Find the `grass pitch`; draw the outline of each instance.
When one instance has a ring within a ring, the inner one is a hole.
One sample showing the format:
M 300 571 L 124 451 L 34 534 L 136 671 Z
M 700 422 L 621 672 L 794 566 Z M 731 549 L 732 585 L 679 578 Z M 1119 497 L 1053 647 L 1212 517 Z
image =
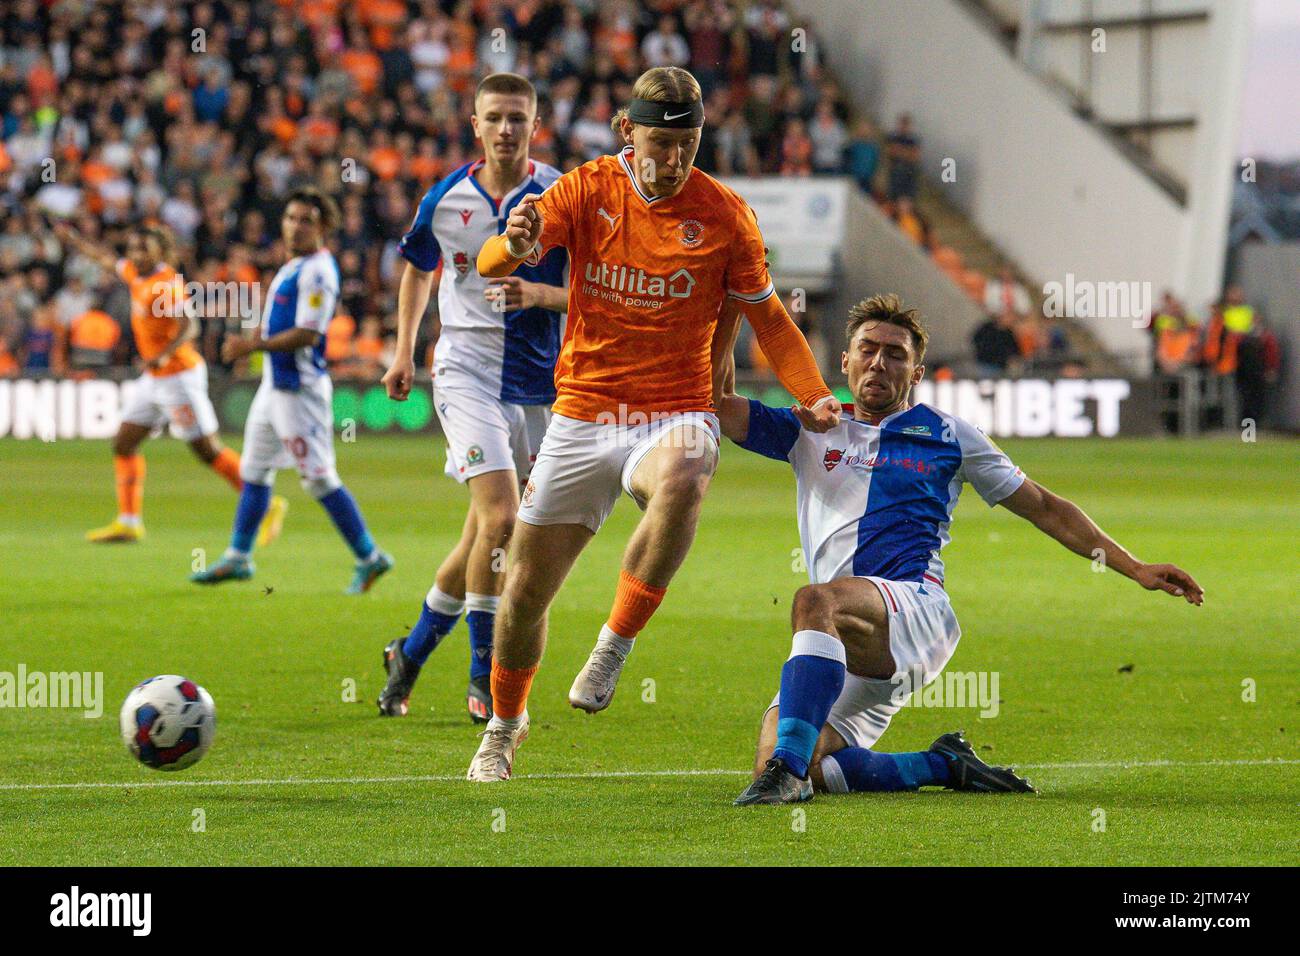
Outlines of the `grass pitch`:
M 104 716 L 54 709 L 0 709 L 0 864 L 1295 864 L 1300 723 L 1296 660 L 1296 442 L 1269 436 L 1258 442 L 1046 441 L 1004 443 L 1025 472 L 1078 502 L 1139 557 L 1183 564 L 1208 591 L 1200 610 L 1093 568 L 1002 509 L 989 510 L 967 489 L 946 552 L 948 585 L 965 634 L 949 669 L 999 674 L 999 714 L 981 719 L 976 709 L 904 708 L 880 743 L 882 750 L 923 749 L 940 732 L 963 727 L 988 760 L 1020 766 L 1043 792 L 1031 798 L 946 793 L 820 797 L 801 808 L 732 808 L 750 765 L 759 715 L 774 692 L 788 647 L 790 596 L 807 578 L 799 569 L 790 470 L 727 445 L 692 553 L 630 661 L 612 709 L 594 717 L 569 709 L 564 695 L 610 607 L 620 553 L 638 513 L 626 499 L 580 561 L 552 611 L 551 642 L 531 699 L 533 732 L 507 785 L 473 787 L 460 780 L 478 741 L 462 706 L 468 654 L 463 622 L 428 662 L 404 720 L 375 716 L 382 645 L 412 623 L 436 565 L 460 531 L 466 493 L 441 476 L 441 454 L 432 439 L 367 437 L 339 446 L 340 468 L 382 546 L 394 553 L 398 567 L 363 599 L 344 597 L 352 560 L 323 511 L 283 472 L 277 488 L 292 500 L 284 538 L 258 555 L 255 581 L 204 590 L 186 582 L 195 547 L 217 556 L 227 539 L 236 496 L 174 441 L 147 443 L 146 542 L 135 546 L 89 546 L 81 535 L 113 515 L 112 470 L 107 442 L 0 442 L 0 671 L 103 671 Z M 171 671 L 196 679 L 216 698 L 218 739 L 204 762 L 178 775 L 155 773 L 130 761 L 117 736 L 117 706 L 140 678 Z

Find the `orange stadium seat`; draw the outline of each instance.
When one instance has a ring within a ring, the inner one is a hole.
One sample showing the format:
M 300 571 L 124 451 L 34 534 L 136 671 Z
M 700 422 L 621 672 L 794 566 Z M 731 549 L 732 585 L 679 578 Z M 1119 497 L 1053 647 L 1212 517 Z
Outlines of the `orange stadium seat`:
M 936 245 L 932 252 L 932 258 L 938 267 L 946 271 L 959 270 L 964 267 L 963 257 L 960 252 L 952 247 L 944 245 Z
M 959 284 L 969 297 L 976 302 L 983 302 L 987 278 L 981 271 L 973 269 L 962 270 Z

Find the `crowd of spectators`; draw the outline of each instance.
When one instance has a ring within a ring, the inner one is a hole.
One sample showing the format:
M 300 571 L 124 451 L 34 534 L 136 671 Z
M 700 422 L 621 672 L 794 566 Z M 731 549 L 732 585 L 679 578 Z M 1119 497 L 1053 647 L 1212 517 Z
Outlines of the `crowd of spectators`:
M 1262 421 L 1266 411 L 1268 393 L 1279 380 L 1282 364 L 1281 344 L 1261 311 L 1249 303 L 1241 285 L 1228 285 L 1222 298 L 1210 304 L 1208 320 L 1203 322 L 1190 312 L 1183 301 L 1171 291 L 1166 290 L 1148 320 L 1156 371 L 1170 380 L 1176 380 L 1191 369 L 1231 384 L 1236 396 L 1238 412 L 1242 420 Z M 1175 387 L 1195 387 L 1195 383 L 1177 383 Z
M 266 282 L 282 260 L 277 225 L 284 196 L 300 185 L 315 185 L 338 198 L 343 221 L 332 243 L 341 269 L 341 302 L 327 338 L 327 356 L 336 376 L 375 380 L 393 356 L 398 239 L 425 188 L 477 153 L 467 119 L 476 80 L 490 71 L 510 70 L 528 75 L 539 89 L 542 126 L 533 143 L 533 156 L 566 170 L 618 147 L 608 119 L 630 97 L 633 80 L 646 66 L 687 66 L 702 84 L 708 121 L 696 164 L 717 175 L 847 175 L 990 316 L 972 342 L 981 373 L 1073 372 L 1065 330 L 1040 315 L 1009 269 L 995 278 L 966 267 L 959 252 L 939 241 L 917 205 L 922 143 L 909 115 L 899 115 L 885 135 L 848 109 L 843 93 L 823 68 L 815 34 L 775 0 L 101 0 L 10 0 L 0 17 L 0 374 L 90 375 L 131 366 L 133 352 L 127 290 L 114 276 L 60 244 L 50 223 L 66 218 L 87 237 L 121 248 L 127 228 L 139 222 L 164 223 L 176 237 L 177 264 L 188 281 L 211 284 Z M 231 310 L 206 310 L 198 348 L 216 366 L 223 337 L 247 317 Z M 1163 369 L 1186 336 L 1158 331 L 1157 357 Z M 1209 360 L 1199 332 L 1195 362 L 1237 363 L 1235 345 Z M 741 364 L 762 375 L 762 353 L 741 342 Z M 432 323 L 426 323 L 416 357 L 427 362 Z M 810 338 L 819 334 L 814 312 L 797 314 Z
M 609 117 L 630 98 L 633 79 L 647 66 L 678 63 L 691 69 L 703 86 L 708 124 L 696 163 L 718 174 L 848 174 L 870 189 L 884 154 L 891 163 L 886 198 L 915 189 L 916 143 L 902 130 L 883 140 L 864 122 L 852 122 L 841 91 L 823 70 L 814 34 L 774 0 L 637 0 L 98 0 L 9 0 L 0 16 L 0 374 L 76 372 L 78 356 L 108 353 L 114 365 L 128 364 L 131 353 L 127 292 L 114 278 L 61 246 L 48 224 L 67 218 L 88 238 L 121 247 L 126 227 L 144 221 L 164 223 L 176 235 L 179 265 L 188 282 L 266 281 L 280 261 L 278 219 L 284 197 L 298 185 L 315 184 L 339 199 L 343 224 L 334 242 L 342 277 L 342 302 L 328 344 L 338 373 L 371 376 L 392 350 L 398 242 L 427 186 L 476 153 L 467 119 L 477 78 L 505 69 L 529 75 L 541 93 L 542 129 L 534 140 L 533 156 L 566 170 L 616 148 Z M 199 347 L 216 365 L 222 338 L 239 316 L 207 315 Z

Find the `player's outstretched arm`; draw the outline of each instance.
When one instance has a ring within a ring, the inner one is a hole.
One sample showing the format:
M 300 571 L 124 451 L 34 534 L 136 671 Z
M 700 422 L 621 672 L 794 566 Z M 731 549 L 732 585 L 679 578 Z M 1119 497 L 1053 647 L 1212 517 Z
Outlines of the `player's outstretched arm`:
M 531 255 L 541 236 L 544 223 L 540 212 L 535 205 L 541 194 L 530 194 L 521 198 L 508 217 L 504 233 L 490 238 L 482 247 L 477 258 L 477 267 L 481 276 L 499 278 L 511 274 L 526 259 Z
M 71 247 L 80 254 L 93 261 L 109 272 L 115 271 L 118 260 L 109 249 L 87 239 L 78 232 L 70 223 L 55 223 L 54 230 L 56 237 Z
M 1160 590 L 1199 606 L 1204 601 L 1204 592 L 1190 574 L 1172 564 L 1148 564 L 1139 560 L 1105 533 L 1074 503 L 1053 493 L 1032 480 L 1026 479 L 1018 489 L 998 503 L 1028 521 L 1075 553 L 1093 559 L 1101 557 L 1107 567 L 1134 580 L 1148 590 Z
M 431 294 L 433 273 L 424 271 L 408 261 L 399 284 L 397 338 L 393 363 L 381 380 L 390 399 L 405 401 L 408 397 L 414 381 L 414 362 L 413 355 L 418 332 Z
M 299 326 L 283 331 L 264 339 L 259 335 L 249 338 L 232 337 L 225 340 L 222 347 L 222 360 L 231 363 L 255 351 L 276 352 L 292 352 L 302 348 L 315 346 L 322 335 L 313 329 Z
M 713 372 L 713 399 L 722 433 L 734 442 L 743 443 L 748 435 L 750 412 L 748 400 L 735 393 L 735 368 L 734 347 L 738 335 L 741 316 L 738 301 L 727 297 L 724 302 L 714 334 L 711 356 Z
M 761 348 L 784 387 L 794 395 L 798 403 L 792 410 L 803 427 L 813 432 L 826 432 L 840 424 L 839 404 L 822 378 L 815 358 L 802 334 L 776 295 L 771 295 L 761 303 L 745 303 L 743 308 Z
M 484 290 L 484 296 L 489 302 L 498 303 L 498 308 L 504 311 L 513 311 L 523 309 L 540 308 L 554 312 L 566 312 L 568 307 L 568 287 L 551 285 L 546 283 L 534 283 L 513 275 L 490 280 L 488 288 Z

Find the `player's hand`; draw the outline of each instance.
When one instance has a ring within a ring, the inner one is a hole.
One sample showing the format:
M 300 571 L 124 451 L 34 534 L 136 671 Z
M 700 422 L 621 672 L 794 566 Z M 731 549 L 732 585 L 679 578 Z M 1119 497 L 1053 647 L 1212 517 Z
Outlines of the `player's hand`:
M 798 404 L 793 405 L 791 409 L 802 427 L 810 432 L 824 433 L 840 425 L 840 403 L 833 397 L 828 397 L 819 402 L 811 409 Z
M 508 276 L 501 278 L 491 279 L 484 293 L 485 298 L 497 306 L 497 311 L 513 311 L 533 308 L 541 305 L 542 301 L 539 284 L 526 281 L 516 276 Z
M 516 249 L 526 246 L 531 250 L 537 243 L 543 230 L 543 221 L 540 211 L 534 206 L 541 194 L 531 193 L 521 198 L 507 220 L 504 235 Z
M 1141 586 L 1149 590 L 1161 590 L 1173 596 L 1183 597 L 1188 603 L 1198 606 L 1202 605 L 1204 598 L 1204 592 L 1194 579 L 1185 571 L 1172 564 L 1142 564 L 1135 570 L 1133 577 Z
M 222 344 L 221 353 L 222 361 L 227 364 L 231 364 L 248 355 L 253 351 L 254 342 L 250 339 L 239 337 L 227 337 Z
M 398 401 L 406 401 L 412 389 L 415 371 L 413 359 L 409 357 L 403 358 L 395 358 L 391 366 L 381 380 L 386 389 L 389 398 Z

